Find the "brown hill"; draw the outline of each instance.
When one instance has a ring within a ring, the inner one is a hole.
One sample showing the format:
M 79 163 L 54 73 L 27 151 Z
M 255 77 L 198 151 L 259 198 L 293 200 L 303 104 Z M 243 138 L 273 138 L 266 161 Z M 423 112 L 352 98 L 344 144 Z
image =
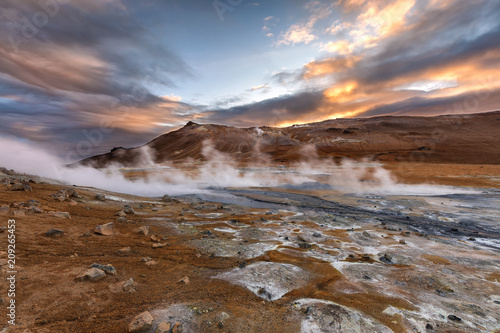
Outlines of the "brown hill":
M 168 161 L 181 162 L 191 159 L 204 161 L 203 148 L 209 140 L 215 149 L 229 155 L 235 160 L 242 163 L 253 162 L 265 157 L 266 161 L 284 163 L 294 161 L 304 156 L 306 147 L 315 147 L 319 157 L 354 158 L 372 157 L 381 161 L 422 161 L 436 163 L 465 163 L 500 164 L 500 111 L 467 115 L 449 115 L 432 117 L 390 116 L 367 118 L 346 118 L 281 128 L 266 127 L 254 128 L 239 128 L 221 125 L 189 123 L 182 128 L 162 135 L 143 146 L 129 149 L 117 148 L 108 153 L 87 158 L 79 163 L 101 167 L 114 163 L 118 163 L 128 166 L 134 165 L 142 159 L 141 148 L 146 147 L 150 148 L 155 162 L 160 163 Z

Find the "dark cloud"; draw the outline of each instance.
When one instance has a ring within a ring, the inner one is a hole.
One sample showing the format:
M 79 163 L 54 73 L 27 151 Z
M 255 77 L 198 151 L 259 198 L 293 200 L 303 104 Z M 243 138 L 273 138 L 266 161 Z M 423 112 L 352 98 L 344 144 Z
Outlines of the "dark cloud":
M 174 87 L 176 81 L 193 77 L 192 69 L 178 56 L 164 45 L 164 40 L 156 37 L 138 23 L 129 15 L 128 8 L 119 0 L 99 1 L 95 0 L 83 1 L 29 0 L 23 1 L 5 0 L 0 7 L 0 27 L 3 32 L 0 37 L 0 97 L 5 96 L 0 102 L 0 121 L 3 132 L 35 140 L 44 140 L 56 144 L 61 141 L 77 144 L 82 126 L 97 126 L 94 117 L 108 114 L 113 117 L 120 109 L 133 108 L 140 110 L 143 118 L 129 115 L 131 120 L 145 120 L 144 128 L 156 127 L 150 121 L 156 118 L 160 122 L 167 118 L 174 118 L 177 107 L 181 110 L 186 109 L 182 104 L 171 102 L 166 105 L 163 99 L 151 93 L 150 88 L 156 85 Z M 124 119 L 117 119 L 116 127 L 125 126 Z M 138 140 L 141 134 L 129 136 Z M 144 140 L 150 136 L 143 130 Z
M 310 112 L 320 107 L 323 101 L 323 92 L 302 92 L 294 95 L 283 96 L 251 104 L 224 109 L 209 110 L 203 113 L 204 116 L 199 119 L 205 122 L 211 122 L 235 125 L 238 126 L 250 126 L 277 125 L 281 123 L 295 119 L 301 119 Z

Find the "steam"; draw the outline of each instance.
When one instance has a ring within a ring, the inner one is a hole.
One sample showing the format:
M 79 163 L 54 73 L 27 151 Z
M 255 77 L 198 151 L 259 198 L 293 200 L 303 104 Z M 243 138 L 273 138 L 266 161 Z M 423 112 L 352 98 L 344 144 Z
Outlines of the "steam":
M 0 137 L 0 166 L 21 172 L 56 180 L 62 183 L 94 187 L 116 192 L 146 196 L 155 196 L 206 193 L 212 187 L 275 187 L 286 184 L 300 185 L 304 183 L 321 183 L 330 185 L 333 189 L 349 193 L 368 193 L 410 195 L 442 195 L 454 193 L 471 193 L 471 191 L 444 186 L 399 184 L 392 175 L 379 164 L 369 161 L 360 162 L 347 160 L 338 165 L 331 159 L 320 159 L 314 146 L 304 146 L 300 152 L 303 157 L 301 161 L 288 167 L 270 166 L 269 157 L 261 152 L 256 144 L 254 166 L 243 169 L 228 155 L 215 149 L 210 142 L 204 142 L 202 153 L 207 161 L 203 163 L 195 162 L 179 166 L 167 163 L 155 164 L 152 151 L 147 147 L 141 148 L 141 163 L 135 168 L 125 168 L 117 164 L 106 169 L 97 169 L 87 166 L 67 168 L 62 160 L 31 143 L 21 142 L 15 139 Z M 137 171 L 144 171 L 140 178 L 129 176 Z

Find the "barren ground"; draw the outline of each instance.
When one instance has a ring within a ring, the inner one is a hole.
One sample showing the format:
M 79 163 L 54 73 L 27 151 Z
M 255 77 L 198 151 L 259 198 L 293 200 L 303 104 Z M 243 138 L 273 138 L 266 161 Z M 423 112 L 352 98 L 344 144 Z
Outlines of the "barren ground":
M 181 323 L 186 332 L 429 332 L 431 326 L 434 332 L 500 332 L 500 224 L 500 169 L 499 165 L 405 164 L 386 164 L 402 182 L 413 184 L 422 182 L 479 188 L 475 194 L 428 196 L 347 195 L 331 190 L 273 189 L 236 189 L 231 193 L 254 203 L 254 208 L 227 203 L 210 202 L 189 195 L 167 203 L 159 198 L 147 198 L 108 192 L 97 189 L 51 184 L 36 177 L 0 173 L 0 207 L 4 206 L 0 226 L 7 226 L 7 219 L 16 219 L 17 326 L 9 327 L 6 322 L 7 285 L 4 278 L 0 283 L 2 297 L 0 327 L 8 327 L 8 332 L 128 332 L 129 324 L 136 315 L 148 310 L 154 317 L 151 333 L 160 322 Z M 79 282 L 74 279 L 94 263 L 111 264 L 118 272 L 95 282 Z M 7 270 L 6 231 L 1 233 L 0 264 L 3 276 Z M 75 188 L 80 197 L 71 197 L 61 202 L 50 196 L 63 188 Z M 94 234 L 94 227 L 114 221 L 115 233 L 109 236 Z M 34 179 L 31 192 L 11 191 L 13 182 Z M 127 222 L 118 222 L 115 214 L 128 204 L 136 211 L 126 215 Z M 24 212 L 29 200 L 37 200 L 41 213 Z M 137 284 L 135 293 L 124 291 L 121 284 L 131 278 Z M 53 227 L 65 233 L 59 237 L 49 237 L 44 234 Z M 70 220 L 50 215 L 51 212 L 69 212 Z M 150 226 L 149 235 L 138 234 L 137 229 L 142 226 Z M 105 194 L 105 201 L 96 199 L 96 194 Z M 153 243 L 165 245 L 154 249 Z

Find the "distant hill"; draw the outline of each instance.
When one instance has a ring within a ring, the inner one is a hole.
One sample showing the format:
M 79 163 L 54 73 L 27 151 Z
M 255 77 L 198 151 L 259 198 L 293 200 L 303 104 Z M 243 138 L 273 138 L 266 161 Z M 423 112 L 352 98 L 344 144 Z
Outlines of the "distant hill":
M 229 155 L 238 162 L 251 163 L 264 156 L 268 162 L 286 163 L 300 159 L 310 147 L 316 147 L 318 157 L 346 157 L 353 158 L 372 157 L 381 161 L 422 161 L 436 163 L 467 163 L 500 164 L 500 111 L 467 115 L 448 115 L 432 117 L 402 116 L 388 116 L 368 118 L 346 118 L 281 128 L 267 127 L 239 128 L 221 125 L 188 123 L 181 129 L 164 134 L 144 145 L 150 148 L 156 163 L 168 161 L 179 162 L 190 160 L 205 160 L 202 151 L 205 141 L 211 141 L 215 149 Z M 126 149 L 119 146 L 108 153 L 87 158 L 78 163 L 103 168 L 111 163 L 119 163 L 128 166 L 134 166 L 142 157 L 139 147 Z

